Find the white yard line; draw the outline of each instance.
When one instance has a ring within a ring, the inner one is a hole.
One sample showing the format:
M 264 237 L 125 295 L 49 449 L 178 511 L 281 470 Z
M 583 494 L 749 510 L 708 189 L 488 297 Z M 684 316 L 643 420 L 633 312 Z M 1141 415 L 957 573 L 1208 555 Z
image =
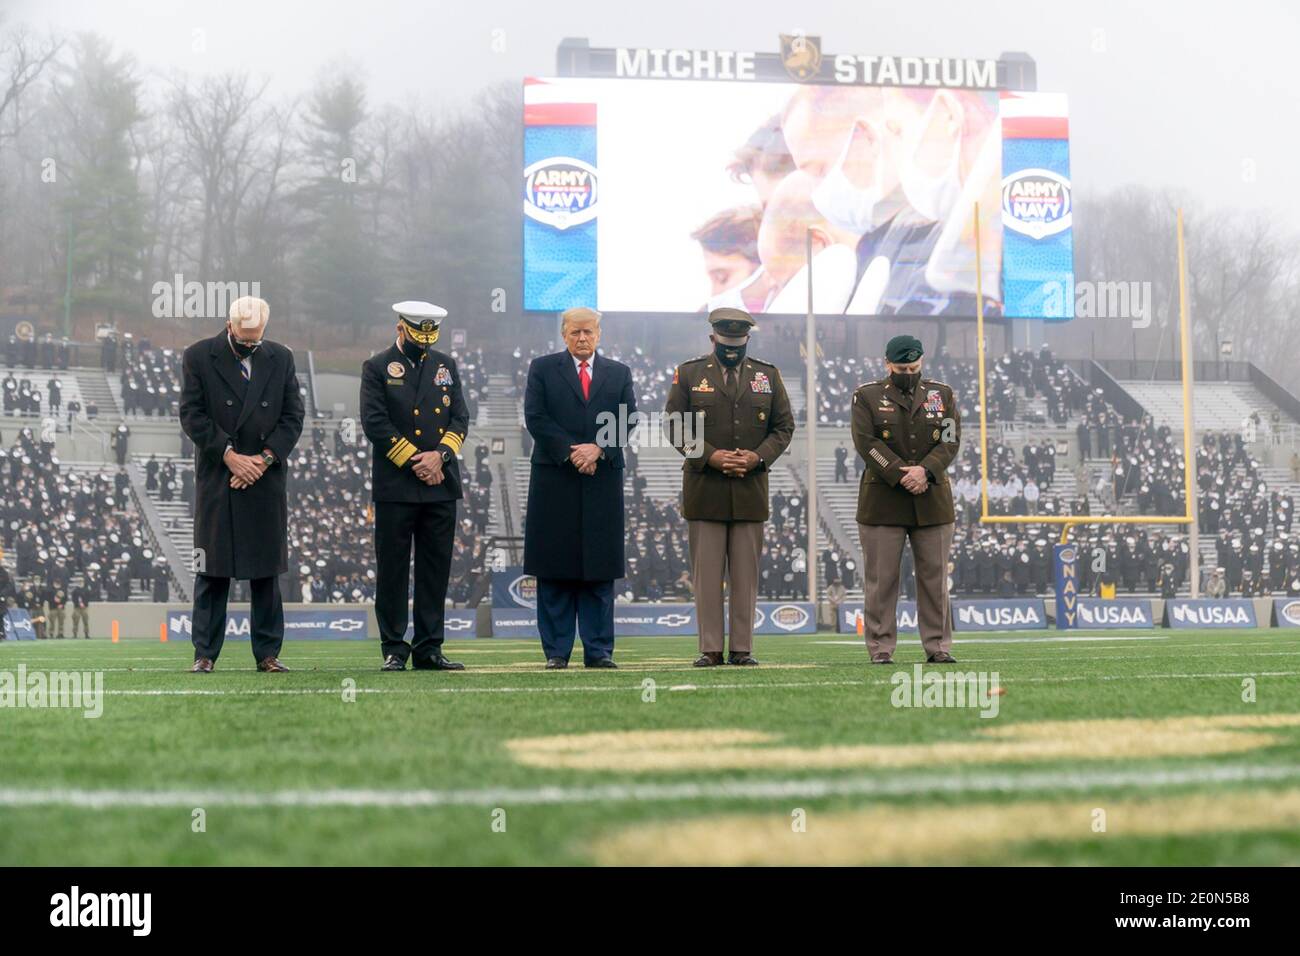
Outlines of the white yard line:
M 1143 790 L 1193 785 L 1288 781 L 1300 778 L 1300 766 L 1267 764 L 1157 769 L 1010 772 L 965 774 L 891 774 L 887 776 L 625 784 L 468 789 L 332 789 L 259 791 L 216 789 L 134 790 L 0 787 L 0 807 L 67 807 L 90 810 L 118 808 L 279 807 L 298 809 L 334 807 L 502 807 L 575 803 L 668 802 L 692 800 L 779 799 L 810 799 L 839 796 L 903 796 L 936 793 L 951 794 L 1007 793 L 1020 794 L 1039 791 L 1090 791 L 1100 788 L 1134 787 Z
M 622 685 L 587 685 L 520 687 L 516 686 L 478 687 L 419 686 L 411 687 L 355 688 L 355 694 L 500 694 L 597 693 L 620 692 L 639 695 L 644 689 L 640 683 Z M 1273 671 L 1248 670 L 1228 672 L 1119 675 L 1068 675 L 1053 677 L 1000 677 L 1001 684 L 1088 682 L 1156 680 L 1213 680 L 1220 679 L 1300 676 L 1300 670 Z M 343 688 L 196 688 L 159 689 L 106 689 L 102 692 L 108 696 L 166 697 L 341 696 Z M 672 692 L 790 689 L 807 687 L 860 686 L 891 686 L 890 679 L 874 680 L 838 680 L 783 682 L 710 683 L 670 685 L 659 688 Z

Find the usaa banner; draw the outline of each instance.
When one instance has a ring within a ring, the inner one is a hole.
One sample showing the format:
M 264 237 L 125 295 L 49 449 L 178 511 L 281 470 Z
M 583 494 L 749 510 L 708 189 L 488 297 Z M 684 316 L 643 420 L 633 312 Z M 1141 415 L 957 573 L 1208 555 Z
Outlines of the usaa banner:
M 1154 621 L 1150 601 L 1143 599 L 1107 599 L 1085 598 L 1078 601 L 1077 612 L 1080 627 L 1090 629 L 1135 628 L 1154 628 Z
M 1044 603 L 1040 597 L 1019 599 L 987 600 L 952 600 L 953 626 L 957 631 L 996 631 L 1046 629 L 1046 617 Z
M 1227 628 L 1256 627 L 1256 618 L 1253 600 L 1246 598 L 1229 599 L 1170 599 L 1165 602 L 1165 626 L 1172 628 Z

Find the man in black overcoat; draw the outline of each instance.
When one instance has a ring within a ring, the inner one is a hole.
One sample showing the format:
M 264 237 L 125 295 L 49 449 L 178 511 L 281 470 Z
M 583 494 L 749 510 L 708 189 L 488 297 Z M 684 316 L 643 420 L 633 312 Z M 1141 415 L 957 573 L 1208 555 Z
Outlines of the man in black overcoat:
M 600 312 L 577 307 L 563 313 L 561 328 L 566 350 L 534 359 L 529 368 L 524 402 L 526 427 L 534 441 L 525 525 L 524 570 L 537 578 L 538 626 L 548 669 L 566 668 L 575 638 L 575 621 L 582 638 L 586 667 L 614 667 L 614 580 L 624 577 L 624 448 L 637 419 L 630 368 L 595 352 L 600 336 Z
M 184 351 L 182 393 L 179 412 L 182 429 L 194 445 L 196 487 L 193 566 L 196 573 L 191 628 L 195 650 L 194 673 L 212 672 L 225 637 L 227 601 L 231 579 L 249 580 L 252 602 L 250 637 L 258 670 L 277 673 L 287 669 L 278 659 L 284 634 L 284 613 L 277 577 L 287 571 L 287 461 L 303 428 L 304 406 L 291 349 L 264 338 L 270 307 L 261 299 L 243 296 L 231 304 L 227 325 L 216 336 L 195 343 Z

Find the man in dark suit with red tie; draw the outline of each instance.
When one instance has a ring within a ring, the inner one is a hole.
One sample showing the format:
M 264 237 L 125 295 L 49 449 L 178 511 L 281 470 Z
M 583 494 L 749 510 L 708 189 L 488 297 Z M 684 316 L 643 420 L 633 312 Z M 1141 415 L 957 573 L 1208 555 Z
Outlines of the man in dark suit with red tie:
M 287 571 L 287 460 L 301 434 L 305 409 L 291 349 L 263 338 L 270 315 L 266 301 L 244 296 L 231 304 L 227 325 L 217 336 L 197 342 L 184 351 L 180 420 L 183 431 L 194 444 L 195 465 L 194 550 L 195 587 L 191 631 L 195 650 L 194 673 L 211 673 L 225 638 L 230 579 L 250 580 L 252 650 L 260 672 L 287 671 L 278 658 L 284 634 L 284 616 L 278 576 Z
M 566 350 L 534 359 L 529 368 L 524 402 L 526 427 L 534 441 L 525 525 L 524 570 L 537 578 L 537 621 L 548 669 L 567 668 L 575 637 L 575 621 L 582 637 L 585 667 L 614 668 L 614 581 L 624 576 L 624 449 L 636 409 L 630 368 L 597 353 L 601 314 L 585 307 L 564 311 L 561 328 Z

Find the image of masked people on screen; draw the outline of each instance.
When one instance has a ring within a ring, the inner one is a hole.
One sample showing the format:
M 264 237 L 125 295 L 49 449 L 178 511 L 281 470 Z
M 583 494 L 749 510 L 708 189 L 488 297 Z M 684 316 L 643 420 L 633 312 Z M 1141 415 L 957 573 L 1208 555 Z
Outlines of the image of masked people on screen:
M 751 312 L 761 311 L 773 289 L 772 279 L 762 267 L 757 249 L 759 229 L 762 218 L 762 207 L 756 204 L 737 207 L 717 213 L 690 235 L 701 247 L 704 267 L 710 283 L 710 295 L 700 311 L 709 312 L 717 308 L 728 307 Z
M 857 281 L 856 233 L 838 226 L 822 215 L 812 199 L 816 181 L 806 173 L 796 171 L 785 178 L 775 191 L 765 211 L 758 238 L 758 252 L 764 270 L 772 281 L 774 292 L 763 309 L 769 313 L 802 313 L 807 310 L 809 279 L 806 242 L 807 232 L 812 232 L 812 278 L 815 309 L 829 313 L 843 313 Z
M 992 166 L 982 154 L 996 117 L 996 98 L 985 105 L 980 94 L 965 96 L 943 91 L 868 88 L 834 89 L 809 87 L 795 92 L 783 112 L 782 130 L 798 169 L 815 181 L 810 199 L 830 224 L 856 234 L 857 281 L 844 309 L 850 314 L 973 314 L 974 262 L 969 210 L 977 195 L 989 210 L 988 224 L 997 225 L 997 155 Z M 996 227 L 983 234 L 985 263 L 1000 262 L 1000 244 Z M 999 270 L 986 268 L 988 305 L 997 305 Z M 982 182 L 992 187 L 992 197 L 983 197 Z

